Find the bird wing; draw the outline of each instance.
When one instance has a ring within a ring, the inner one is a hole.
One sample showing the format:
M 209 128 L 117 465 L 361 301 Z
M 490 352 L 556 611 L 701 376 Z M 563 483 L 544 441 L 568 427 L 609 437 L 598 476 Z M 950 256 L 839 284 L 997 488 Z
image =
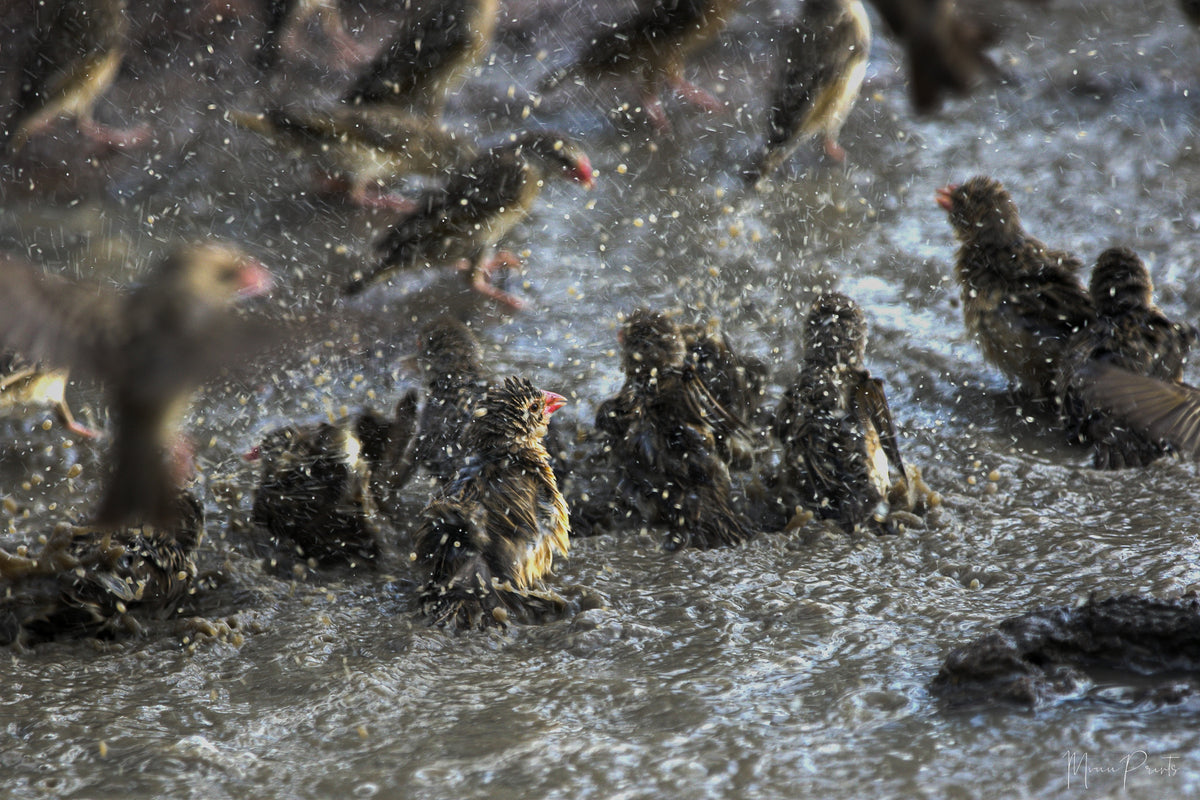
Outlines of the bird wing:
M 1185 384 L 1168 382 L 1142 376 L 1103 362 L 1093 362 L 1080 370 L 1080 375 L 1084 378 L 1082 390 L 1094 405 L 1119 415 L 1155 440 L 1168 443 L 1181 452 L 1200 460 L 1200 389 Z
M 418 99 L 411 95 L 427 88 L 442 70 L 452 67 L 472 45 L 472 37 L 468 17 L 469 0 L 442 0 L 427 5 L 428 11 L 409 15 L 396 31 L 383 51 L 364 71 L 344 97 L 346 103 L 387 102 L 394 98 L 404 102 Z
M 72 281 L 42 272 L 32 265 L 14 257 L 0 254 L 0 282 L 6 289 L 0 296 L 0 343 L 4 349 L 11 349 L 32 360 L 69 367 L 78 374 L 105 377 L 116 358 L 120 343 L 120 320 L 124 297 L 116 291 L 98 285 Z
M 859 383 L 855 390 L 853 404 L 855 413 L 864 428 L 873 428 L 877 433 L 882 447 L 890 466 L 902 476 L 906 474 L 905 468 L 898 444 L 898 438 L 893 417 L 888 404 L 881 379 L 868 377 Z

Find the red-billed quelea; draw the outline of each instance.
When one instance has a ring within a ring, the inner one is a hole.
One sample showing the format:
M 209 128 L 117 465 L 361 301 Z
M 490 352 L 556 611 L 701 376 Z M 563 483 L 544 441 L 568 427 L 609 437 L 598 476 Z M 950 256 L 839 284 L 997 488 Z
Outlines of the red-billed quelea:
M 1024 231 L 1013 199 L 1001 183 L 980 175 L 962 184 L 947 186 L 937 191 L 937 202 L 946 212 L 959 243 L 954 273 L 960 287 L 964 319 L 968 331 L 977 339 L 985 357 L 1004 372 L 1009 379 L 1038 401 L 1054 401 L 1058 392 L 1059 367 L 1070 339 L 1096 319 L 1092 300 L 1076 275 L 1083 264 L 1070 253 L 1050 249 Z
M 512 308 L 520 308 L 520 301 L 492 285 L 488 276 L 499 263 L 512 264 L 516 257 L 504 254 L 493 259 L 494 248 L 528 213 L 546 180 L 561 177 L 591 188 L 595 178 L 589 159 L 579 146 L 555 132 L 533 131 L 492 148 L 449 179 L 445 186 L 428 192 L 417 200 L 417 208 L 395 222 L 374 248 L 382 256 L 374 268 L 354 280 L 344 289 L 347 295 L 357 294 L 397 271 L 464 262 L 467 281 L 474 289 Z
M 177 488 L 190 471 L 191 449 L 178 430 L 193 391 L 224 368 L 266 343 L 268 328 L 238 315 L 234 307 L 240 298 L 265 293 L 272 283 L 264 266 L 234 246 L 212 241 L 178 247 L 154 266 L 142 284 L 125 293 L 42 273 L 19 261 L 0 261 L 0 277 L 8 289 L 0 299 L 0 344 L 33 359 L 70 368 L 75 374 L 95 377 L 107 385 L 107 400 L 116 425 L 111 455 L 113 471 L 94 521 L 105 526 L 147 521 L 168 528 L 175 518 Z
M 412 558 L 427 578 L 419 594 L 423 612 L 433 623 L 465 628 L 501 625 L 556 605 L 555 596 L 541 591 L 543 578 L 550 572 L 555 555 L 565 556 L 569 549 L 570 522 L 566 503 L 560 492 L 543 443 L 550 415 L 566 402 L 560 395 L 535 389 L 528 380 L 511 377 L 491 387 L 475 409 L 464 439 L 469 457 L 454 479 L 435 494 L 422 512 Z

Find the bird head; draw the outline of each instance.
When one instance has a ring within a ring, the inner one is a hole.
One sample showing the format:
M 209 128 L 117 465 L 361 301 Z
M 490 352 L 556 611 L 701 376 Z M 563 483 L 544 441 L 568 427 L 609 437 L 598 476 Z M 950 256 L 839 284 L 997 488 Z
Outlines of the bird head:
M 826 366 L 860 366 L 864 360 L 867 340 L 867 328 L 864 314 L 854 301 L 844 294 L 831 292 L 820 295 L 812 304 L 804 324 L 805 361 Z
M 622 359 L 626 377 L 648 377 L 664 369 L 679 368 L 684 365 L 686 357 L 685 341 L 677 324 L 661 312 L 640 308 L 631 313 L 617 337 L 622 346 Z
M 1016 207 L 1009 193 L 1000 182 L 985 176 L 976 176 L 962 184 L 951 184 L 937 190 L 936 203 L 946 211 L 958 237 L 962 240 L 972 239 L 991 234 L 1010 235 L 1020 233 L 1020 222 Z
M 538 446 L 546 434 L 550 415 L 568 402 L 561 395 L 537 389 L 527 379 L 510 376 L 501 383 L 492 385 L 476 407 L 466 436 L 475 448 L 521 449 Z
M 447 316 L 432 321 L 422 328 L 418 344 L 418 359 L 429 383 L 476 375 L 482 372 L 482 350 L 478 341 L 469 328 L 457 318 Z
M 547 175 L 560 175 L 567 179 L 581 184 L 590 190 L 595 184 L 595 173 L 586 154 L 578 144 L 561 134 L 550 131 L 533 131 L 518 137 L 512 144 L 528 162 L 534 163 Z
M 225 308 L 243 298 L 263 295 L 271 289 L 273 282 L 270 274 L 261 263 L 232 244 L 218 242 L 199 242 L 179 247 L 158 265 L 157 272 L 163 288 L 189 298 L 200 306 L 215 309 Z
M 1098 258 L 1090 279 L 1089 290 L 1100 316 L 1107 316 L 1152 306 L 1153 284 L 1148 271 L 1139 256 L 1129 248 L 1114 247 L 1105 250 Z

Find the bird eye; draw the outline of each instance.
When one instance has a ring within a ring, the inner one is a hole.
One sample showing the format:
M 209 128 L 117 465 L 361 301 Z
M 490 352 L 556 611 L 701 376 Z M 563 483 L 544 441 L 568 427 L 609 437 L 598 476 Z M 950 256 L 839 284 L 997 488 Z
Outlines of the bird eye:
M 235 282 L 238 278 L 240 271 L 239 267 L 231 266 L 222 269 L 218 274 L 219 280 L 226 283 Z

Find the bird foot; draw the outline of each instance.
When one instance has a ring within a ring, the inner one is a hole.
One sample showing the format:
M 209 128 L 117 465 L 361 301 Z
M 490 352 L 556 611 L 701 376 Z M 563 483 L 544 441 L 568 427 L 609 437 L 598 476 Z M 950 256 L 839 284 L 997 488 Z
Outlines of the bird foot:
M 824 140 L 824 148 L 825 152 L 830 158 L 839 163 L 844 163 L 846 156 L 846 151 L 833 138 L 827 137 Z
M 671 80 L 671 88 L 683 101 L 712 113 L 716 113 L 724 110 L 724 105 L 709 92 L 681 78 Z
M 522 262 L 512 253 L 506 251 L 502 251 L 494 257 L 476 266 L 472 266 L 468 261 L 465 266 L 460 264 L 460 269 L 465 270 L 468 276 L 468 282 L 472 289 L 516 311 L 523 309 L 525 304 L 514 296 L 494 286 L 492 282 L 493 275 L 499 270 L 520 267 Z
M 89 139 L 102 147 L 121 149 L 138 146 L 150 139 L 153 129 L 147 122 L 130 128 L 118 128 L 107 126 L 90 119 L 80 119 L 79 124 L 79 130 Z
M 101 437 L 101 433 L 82 424 L 76 421 L 69 409 L 64 403 L 57 408 L 58 414 L 62 422 L 67 429 L 79 437 L 86 439 L 97 439 Z
M 378 187 L 364 186 L 354 188 L 350 193 L 350 199 L 355 205 L 364 208 L 384 210 L 404 214 L 410 213 L 417 207 L 414 202 L 398 195 L 386 192 Z

